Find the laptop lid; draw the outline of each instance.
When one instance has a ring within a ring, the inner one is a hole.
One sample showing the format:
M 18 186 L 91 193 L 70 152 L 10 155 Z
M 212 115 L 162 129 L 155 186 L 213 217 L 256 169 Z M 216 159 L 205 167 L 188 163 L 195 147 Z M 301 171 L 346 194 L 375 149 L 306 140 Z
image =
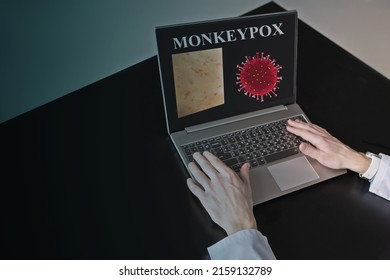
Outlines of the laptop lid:
M 294 103 L 296 99 L 297 22 L 297 11 L 288 11 L 277 13 L 224 19 L 166 26 L 156 27 L 156 35 L 160 73 L 168 133 L 182 130 L 187 127 L 200 124 L 276 106 Z

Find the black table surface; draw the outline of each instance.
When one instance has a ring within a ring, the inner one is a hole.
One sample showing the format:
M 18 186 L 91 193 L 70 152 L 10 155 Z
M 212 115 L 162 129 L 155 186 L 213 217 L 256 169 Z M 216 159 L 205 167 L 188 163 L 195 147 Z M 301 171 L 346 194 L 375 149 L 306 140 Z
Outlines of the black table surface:
M 157 60 L 155 56 L 11 120 L 0 125 L 1 172 L 0 181 L 0 259 L 208 259 L 207 247 L 224 237 L 225 233 L 213 223 L 199 202 L 188 190 L 185 182 L 188 174 L 181 162 L 167 134 Z M 253 207 L 259 228 L 267 237 L 278 259 L 390 259 L 390 202 L 368 192 L 369 184 L 351 172 L 339 177 Z M 387 122 L 390 118 L 390 81 L 303 22 L 299 20 L 297 101 L 312 121 L 324 127 L 335 136 L 357 150 L 390 153 L 390 142 Z M 284 10 L 272 2 L 247 14 L 256 14 Z

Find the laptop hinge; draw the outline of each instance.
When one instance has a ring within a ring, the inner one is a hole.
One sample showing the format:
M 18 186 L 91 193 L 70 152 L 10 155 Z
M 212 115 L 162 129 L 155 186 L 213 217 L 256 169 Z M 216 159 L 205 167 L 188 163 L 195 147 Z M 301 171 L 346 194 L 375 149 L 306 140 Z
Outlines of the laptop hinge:
M 235 122 L 240 121 L 247 119 L 264 115 L 281 111 L 287 110 L 287 107 L 283 105 L 279 105 L 281 106 L 276 106 L 274 107 L 261 110 L 244 114 L 232 117 L 230 117 L 210 122 L 202 124 L 192 126 L 185 128 L 186 132 L 190 133 L 202 130 Z

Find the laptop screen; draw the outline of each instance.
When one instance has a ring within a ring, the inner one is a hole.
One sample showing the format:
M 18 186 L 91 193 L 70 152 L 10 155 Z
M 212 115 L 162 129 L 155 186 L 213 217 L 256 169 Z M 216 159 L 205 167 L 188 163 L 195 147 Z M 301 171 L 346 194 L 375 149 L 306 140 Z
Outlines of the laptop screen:
M 279 105 L 285 105 L 295 102 L 296 87 L 297 15 L 296 11 L 288 11 L 279 13 L 226 19 L 158 27 L 156 29 L 156 34 L 160 72 L 167 123 L 169 134 L 187 127 L 255 111 Z

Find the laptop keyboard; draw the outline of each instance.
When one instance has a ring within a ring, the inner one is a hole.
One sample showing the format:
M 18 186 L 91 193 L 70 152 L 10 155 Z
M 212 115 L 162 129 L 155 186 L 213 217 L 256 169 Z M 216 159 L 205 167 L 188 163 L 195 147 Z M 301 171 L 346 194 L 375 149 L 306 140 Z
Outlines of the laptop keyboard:
M 192 155 L 196 152 L 200 152 L 209 151 L 215 155 L 226 164 L 235 171 L 238 172 L 244 163 L 249 162 L 252 168 L 260 166 L 266 163 L 272 162 L 285 157 L 299 153 L 298 145 L 302 142 L 301 138 L 290 133 L 286 129 L 286 124 L 288 119 L 297 119 L 306 122 L 305 118 L 301 115 L 296 116 L 257 126 L 251 127 L 241 130 L 220 135 L 210 138 L 187 144 L 181 146 L 189 161 L 194 161 Z

